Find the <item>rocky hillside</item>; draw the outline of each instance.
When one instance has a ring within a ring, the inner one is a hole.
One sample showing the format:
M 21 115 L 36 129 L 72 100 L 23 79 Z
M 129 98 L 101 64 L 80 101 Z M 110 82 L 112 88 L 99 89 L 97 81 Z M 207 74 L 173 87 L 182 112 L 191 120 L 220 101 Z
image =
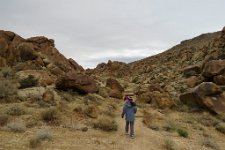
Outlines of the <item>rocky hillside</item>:
M 219 32 L 203 34 L 199 36 L 192 39 L 183 41 L 179 44 L 164 52 L 157 55 L 153 56 L 128 64 L 117 62 L 113 62 L 109 61 L 108 64 L 101 64 L 96 67 L 92 72 L 101 76 L 106 76 L 104 75 L 112 76 L 126 82 L 131 83 L 130 86 L 135 86 L 134 92 L 137 94 L 139 100 L 144 101 L 148 103 L 156 103 L 164 107 L 170 107 L 174 104 L 179 104 L 179 95 L 190 89 L 203 82 L 211 82 L 218 79 L 219 77 L 213 80 L 211 76 L 207 77 L 202 71 L 206 63 L 212 60 L 217 60 L 224 59 L 224 55 L 225 49 L 224 50 L 225 40 L 224 38 L 225 34 L 225 28 Z M 220 82 L 222 82 L 221 79 L 223 77 L 220 77 Z M 220 85 L 223 83 L 219 83 Z

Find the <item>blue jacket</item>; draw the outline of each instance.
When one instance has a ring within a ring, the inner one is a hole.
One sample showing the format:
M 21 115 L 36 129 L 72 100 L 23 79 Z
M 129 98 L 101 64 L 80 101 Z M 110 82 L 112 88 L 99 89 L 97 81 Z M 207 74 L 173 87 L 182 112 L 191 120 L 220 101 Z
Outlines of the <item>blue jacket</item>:
M 130 102 L 128 102 L 124 104 L 123 109 L 122 116 L 123 118 L 125 114 L 125 120 L 128 121 L 134 121 L 135 119 L 135 114 L 137 111 L 137 110 L 136 106 L 132 106 Z

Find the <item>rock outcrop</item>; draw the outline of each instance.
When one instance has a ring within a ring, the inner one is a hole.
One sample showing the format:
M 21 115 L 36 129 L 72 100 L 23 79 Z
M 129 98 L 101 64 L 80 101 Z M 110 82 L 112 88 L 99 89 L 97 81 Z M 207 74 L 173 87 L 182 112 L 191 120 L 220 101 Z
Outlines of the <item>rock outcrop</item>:
M 95 81 L 90 77 L 84 74 L 80 73 L 72 72 L 70 72 L 65 75 L 57 79 L 56 84 L 56 88 L 60 90 L 70 90 L 70 89 L 82 94 L 95 93 L 97 93 L 99 90 L 99 88 Z

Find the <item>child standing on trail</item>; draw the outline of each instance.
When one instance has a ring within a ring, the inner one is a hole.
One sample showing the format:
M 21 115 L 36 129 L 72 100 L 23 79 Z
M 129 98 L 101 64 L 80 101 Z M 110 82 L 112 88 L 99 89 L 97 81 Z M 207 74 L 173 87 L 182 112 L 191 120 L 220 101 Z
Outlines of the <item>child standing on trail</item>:
M 129 128 L 130 126 L 130 137 L 133 138 L 134 138 L 134 126 L 135 114 L 137 111 L 136 104 L 134 103 L 132 98 L 128 96 L 124 96 L 126 97 L 124 99 L 125 103 L 123 107 L 122 118 L 123 118 L 125 114 L 126 125 L 125 128 L 125 134 L 128 135 Z

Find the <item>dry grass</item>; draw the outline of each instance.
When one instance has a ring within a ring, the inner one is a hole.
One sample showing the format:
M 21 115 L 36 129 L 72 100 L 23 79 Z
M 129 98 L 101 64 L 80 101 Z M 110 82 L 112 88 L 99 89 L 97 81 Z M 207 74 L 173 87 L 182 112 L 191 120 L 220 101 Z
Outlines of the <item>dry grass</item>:
M 8 124 L 7 127 L 10 131 L 15 132 L 16 132 L 20 133 L 25 132 L 26 128 L 25 124 L 21 121 L 15 121 L 15 122 Z
M 219 123 L 218 119 L 217 119 L 208 113 L 205 113 L 201 115 L 197 118 L 197 122 L 198 122 L 207 127 L 214 126 L 215 126 Z
M 0 83 L 0 101 L 1 99 L 5 99 L 5 100 L 11 96 L 15 95 L 17 91 L 17 87 L 15 83 L 13 81 L 9 80 L 1 80 Z
M 29 142 L 31 148 L 36 148 L 41 145 L 41 142 L 45 140 L 50 140 L 48 141 L 52 140 L 52 135 L 48 129 L 42 129 L 38 131 L 37 131 L 35 135 L 33 135 L 35 136 L 31 138 Z
M 213 139 L 209 138 L 203 138 L 202 143 L 203 146 L 211 148 L 216 150 L 220 150 L 219 146 Z
M 26 114 L 25 113 L 25 111 L 23 107 L 17 105 L 13 105 L 15 106 L 10 107 L 7 112 L 7 114 L 14 116 L 18 116 Z
M 93 128 L 100 129 L 104 131 L 116 131 L 118 127 L 115 121 L 111 118 L 107 116 L 103 115 L 99 117 L 98 118 L 98 119 L 93 122 Z
M 83 117 L 93 118 L 97 118 L 99 113 L 99 110 L 97 106 L 93 105 L 83 105 L 79 104 L 75 106 L 73 110 L 75 112 L 79 114 Z

